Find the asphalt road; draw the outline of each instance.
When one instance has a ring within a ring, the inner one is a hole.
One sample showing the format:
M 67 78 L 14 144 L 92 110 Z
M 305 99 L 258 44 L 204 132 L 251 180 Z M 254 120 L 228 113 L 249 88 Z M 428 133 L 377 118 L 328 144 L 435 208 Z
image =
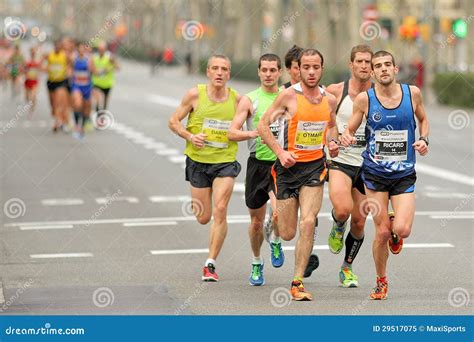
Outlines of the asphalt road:
M 321 214 L 319 234 L 316 242 L 322 266 L 304 283 L 314 297 L 314 302 L 297 303 L 289 301 L 288 292 L 294 266 L 293 241 L 283 243 L 287 248 L 285 265 L 280 269 L 272 269 L 268 247 L 264 245 L 266 285 L 262 287 L 252 287 L 248 284 L 251 256 L 247 233 L 248 216 L 243 199 L 243 185 L 247 152 L 246 144 L 240 144 L 238 159 L 244 167 L 237 184 L 229 208 L 229 233 L 216 266 L 221 282 L 209 284 L 200 281 L 208 238 L 208 226 L 199 226 L 190 214 L 188 185 L 184 180 L 184 142 L 171 134 L 167 128 L 167 120 L 186 90 L 198 83 L 207 81 L 201 76 L 188 76 L 179 68 L 164 69 L 152 79 L 147 65 L 123 61 L 117 84 L 113 90 L 110 109 L 114 123 L 109 129 L 88 133 L 83 143 L 64 133 L 53 134 L 44 81 L 41 85 L 38 109 L 32 120 L 27 120 L 22 99 L 12 100 L 8 91 L 0 86 L 0 178 L 0 203 L 3 208 L 0 225 L 0 272 L 5 300 L 1 310 L 6 314 L 196 314 L 344 315 L 472 314 L 473 276 L 473 149 L 473 113 L 427 103 L 427 110 L 431 123 L 431 151 L 427 157 L 418 159 L 417 210 L 412 234 L 400 256 L 390 256 L 388 272 L 390 282 L 389 301 L 374 302 L 367 299 L 376 278 L 370 247 L 374 229 L 373 222 L 369 220 L 366 227 L 366 240 L 352 268 L 359 277 L 360 288 L 347 290 L 339 286 L 338 273 L 344 254 L 334 255 L 327 250 L 330 204 L 326 194 Z M 232 85 L 242 94 L 256 88 L 256 84 L 231 81 Z

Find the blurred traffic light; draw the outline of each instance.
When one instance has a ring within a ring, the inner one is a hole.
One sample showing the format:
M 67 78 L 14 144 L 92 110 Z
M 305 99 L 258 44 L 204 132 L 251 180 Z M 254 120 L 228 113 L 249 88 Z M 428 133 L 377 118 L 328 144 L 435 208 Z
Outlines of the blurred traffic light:
M 404 40 L 410 41 L 414 41 L 420 34 L 419 26 L 417 25 L 417 21 L 416 17 L 412 16 L 405 16 L 402 24 L 399 28 L 399 33 L 400 37 Z
M 468 29 L 468 25 L 466 21 L 460 18 L 455 20 L 454 20 L 452 24 L 452 30 L 454 34 L 457 38 L 465 38 L 467 34 Z

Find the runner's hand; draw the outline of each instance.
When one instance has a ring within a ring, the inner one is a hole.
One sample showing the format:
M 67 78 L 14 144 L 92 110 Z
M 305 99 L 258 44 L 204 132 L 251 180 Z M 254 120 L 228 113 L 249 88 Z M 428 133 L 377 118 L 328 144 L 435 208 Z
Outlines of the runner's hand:
M 343 133 L 340 139 L 341 143 L 344 147 L 348 147 L 352 144 L 356 144 L 357 142 L 356 138 L 350 134 L 346 133 Z
M 339 150 L 339 145 L 333 140 L 329 142 L 328 147 L 329 154 L 331 158 L 334 158 L 338 156 Z
M 428 147 L 425 142 L 426 141 L 420 140 L 418 140 L 412 145 L 416 151 L 418 151 L 421 156 L 425 156 L 428 152 Z
M 288 151 L 282 151 L 279 155 L 278 157 L 282 166 L 286 168 L 290 168 L 292 166 L 296 163 L 296 156 L 292 153 Z
M 257 130 L 253 131 L 250 131 L 249 133 L 250 139 L 254 139 L 258 137 L 259 135 Z
M 190 141 L 195 147 L 199 148 L 203 148 L 205 144 L 204 143 L 204 142 L 207 137 L 207 135 L 203 133 L 198 133 L 200 134 L 193 135 L 190 140 Z

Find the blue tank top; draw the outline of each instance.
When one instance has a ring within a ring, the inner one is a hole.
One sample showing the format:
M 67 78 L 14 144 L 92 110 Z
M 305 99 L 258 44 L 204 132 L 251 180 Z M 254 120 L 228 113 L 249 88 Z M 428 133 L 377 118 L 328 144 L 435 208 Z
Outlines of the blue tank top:
M 375 88 L 372 88 L 367 91 L 369 101 L 366 127 L 365 134 L 367 145 L 366 150 L 362 153 L 363 159 L 362 169 L 369 173 L 382 176 L 391 179 L 400 178 L 406 176 L 415 172 L 415 151 L 412 146 L 415 141 L 415 131 L 416 125 L 409 86 L 406 84 L 400 84 L 402 91 L 402 99 L 398 107 L 392 109 L 388 109 L 383 106 L 378 99 L 375 92 Z
M 89 86 L 92 84 L 91 81 L 91 73 L 89 69 L 89 62 L 87 57 L 81 58 L 79 56 L 75 59 L 73 67 L 73 84 L 77 86 Z

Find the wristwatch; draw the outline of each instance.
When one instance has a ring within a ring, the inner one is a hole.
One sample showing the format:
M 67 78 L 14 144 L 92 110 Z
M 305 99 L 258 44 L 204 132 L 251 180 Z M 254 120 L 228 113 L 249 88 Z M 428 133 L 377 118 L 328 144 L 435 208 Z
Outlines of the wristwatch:
M 425 142 L 427 146 L 429 145 L 429 141 L 428 137 L 425 137 L 421 136 L 420 135 L 419 140 L 421 140 Z

